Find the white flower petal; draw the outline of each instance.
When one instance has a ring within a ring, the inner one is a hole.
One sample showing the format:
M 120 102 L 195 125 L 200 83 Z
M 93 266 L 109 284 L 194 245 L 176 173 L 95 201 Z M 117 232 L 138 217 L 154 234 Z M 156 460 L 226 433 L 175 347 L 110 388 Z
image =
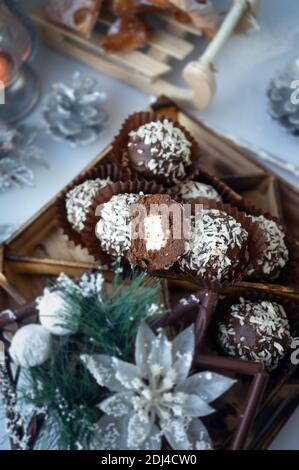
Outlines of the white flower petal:
M 183 414 L 188 417 L 201 417 L 206 416 L 214 412 L 215 410 L 211 407 L 210 407 L 206 401 L 202 400 L 199 396 L 195 395 L 187 395 L 186 398 L 185 402 L 182 406 L 183 410 Z
M 148 363 L 154 366 L 160 366 L 161 374 L 166 373 L 170 369 L 172 361 L 172 343 L 170 342 L 162 331 L 157 335 L 152 342 L 151 349 L 148 359 Z
M 187 354 L 183 354 L 180 358 L 176 360 L 172 367 L 176 374 L 176 379 L 175 383 L 178 384 L 184 383 L 184 382 L 188 376 L 191 366 L 193 359 L 193 355 L 186 353 Z
M 115 376 L 118 381 L 128 390 L 137 390 L 141 388 L 142 383 L 141 379 L 141 375 L 137 366 L 133 364 L 125 362 L 119 359 L 113 358 L 113 365 L 115 372 Z
M 81 355 L 81 359 L 88 369 L 91 374 L 100 386 L 105 387 L 112 391 L 124 391 L 124 386 L 116 379 L 113 364 L 113 360 L 110 356 L 104 355 Z
M 194 326 L 192 325 L 186 329 L 182 332 L 174 339 L 173 344 L 172 356 L 173 362 L 173 367 L 177 374 L 176 384 L 184 382 L 190 370 L 193 359 L 195 345 Z
M 161 440 L 161 433 L 159 429 L 156 425 L 152 425 L 152 426 L 149 437 L 148 437 L 146 442 L 145 443 L 145 444 L 141 450 L 153 450 L 151 451 L 157 450 L 161 450 L 162 443 Z
M 115 418 L 105 415 L 98 422 L 94 433 L 94 437 L 90 443 L 89 450 L 129 450 L 127 446 L 127 436 L 128 418 L 127 416 L 120 418 Z
M 191 444 L 188 438 L 186 431 L 186 427 L 183 419 L 175 419 L 177 420 L 162 421 L 160 423 L 163 433 L 173 450 L 191 450 Z
M 212 372 L 207 371 L 195 374 L 187 378 L 184 383 L 181 384 L 176 387 L 176 391 L 180 391 L 189 394 L 195 394 L 197 395 L 208 403 L 212 402 L 231 388 L 236 381 L 222 375 Z
M 137 333 L 135 351 L 135 361 L 140 373 L 142 377 L 146 377 L 147 373 L 147 362 L 151 347 L 152 343 L 155 339 L 155 335 L 149 326 L 143 323 L 139 328 Z
M 111 396 L 104 400 L 98 405 L 101 410 L 106 414 L 115 417 L 120 417 L 128 414 L 132 409 L 132 397 L 134 396 L 134 392 L 121 392 Z
M 180 334 L 176 336 L 172 343 L 173 347 L 172 353 L 173 355 L 173 362 L 175 362 L 181 355 L 186 354 L 194 355 L 195 343 L 194 329 L 194 325 L 193 324 L 187 328 L 180 333 Z
M 207 430 L 202 421 L 198 419 L 193 419 L 189 425 L 187 431 L 188 439 L 191 444 L 191 450 L 212 450 L 213 446 L 211 439 Z
M 150 419 L 144 416 L 139 413 L 135 413 L 130 416 L 128 424 L 127 444 L 129 449 L 141 449 L 144 444 L 147 440 L 149 438 L 152 426 Z

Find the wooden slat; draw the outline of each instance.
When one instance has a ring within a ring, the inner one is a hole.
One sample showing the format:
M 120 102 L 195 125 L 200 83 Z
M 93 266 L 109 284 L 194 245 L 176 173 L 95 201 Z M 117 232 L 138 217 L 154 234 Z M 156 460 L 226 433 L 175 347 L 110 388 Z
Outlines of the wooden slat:
M 178 21 L 174 18 L 167 14 L 158 14 L 157 16 L 162 19 L 167 23 L 172 25 L 176 27 L 176 29 L 189 33 L 196 36 L 202 36 L 203 34 L 202 30 L 193 25 L 191 22 L 186 24 Z
M 150 39 L 150 44 L 152 45 L 173 57 L 179 60 L 183 60 L 185 58 L 191 53 L 195 46 L 192 43 L 161 30 L 155 32 L 151 40 Z
M 185 58 L 191 53 L 194 48 L 193 44 L 173 34 L 171 34 L 161 30 L 155 30 L 151 35 L 148 42 L 149 45 L 166 54 L 170 56 L 179 60 L 183 60 Z M 101 15 L 98 20 L 99 24 L 103 24 L 106 26 L 111 26 L 113 20 L 106 15 Z
M 62 272 L 73 276 L 78 275 L 85 271 L 96 268 L 97 264 L 96 263 L 53 259 L 47 258 L 39 258 L 28 256 L 8 255 L 6 259 L 6 266 L 10 265 L 14 272 L 30 275 L 35 275 L 58 276 Z
M 94 32 L 90 40 L 81 37 L 75 33 L 54 24 L 48 21 L 43 14 L 40 6 L 33 9 L 31 14 L 33 19 L 41 26 L 45 27 L 59 35 L 67 38 L 88 51 L 96 52 L 97 56 L 103 56 L 110 61 L 121 65 L 124 67 L 129 68 L 140 74 L 145 76 L 149 79 L 153 79 L 162 75 L 170 71 L 171 67 L 167 64 L 161 62 L 139 51 L 134 51 L 116 54 L 107 54 L 100 45 L 103 38 L 101 34 Z

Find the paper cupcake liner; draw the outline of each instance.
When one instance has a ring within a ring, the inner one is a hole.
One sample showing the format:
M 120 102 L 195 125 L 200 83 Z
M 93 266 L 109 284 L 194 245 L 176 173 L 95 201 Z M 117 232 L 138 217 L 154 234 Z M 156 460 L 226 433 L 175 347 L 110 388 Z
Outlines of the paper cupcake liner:
M 132 194 L 138 194 L 141 192 L 144 194 L 165 194 L 166 192 L 164 187 L 154 182 L 150 182 L 143 179 L 136 179 L 133 181 L 119 181 L 113 184 L 108 185 L 100 191 L 94 200 L 87 217 L 84 230 L 82 232 L 82 239 L 85 247 L 87 247 L 89 253 L 94 257 L 96 261 L 100 261 L 101 266 L 103 267 L 111 268 L 115 263 L 115 259 L 101 249 L 100 241 L 95 234 L 95 228 L 97 223 L 100 219 L 100 216 L 95 215 L 97 207 L 107 202 L 115 195 L 127 193 Z M 122 263 L 129 266 L 129 262 L 126 258 L 122 258 Z
M 262 282 L 270 282 L 275 284 L 279 284 L 283 283 L 289 286 L 299 287 L 299 242 L 290 234 L 286 225 L 278 218 L 262 210 L 251 204 L 248 200 L 244 199 L 242 203 L 242 208 L 246 213 L 251 215 L 258 216 L 262 215 L 266 218 L 275 222 L 282 227 L 285 234 L 285 242 L 289 252 L 289 260 L 286 265 L 281 271 L 280 275 L 276 279 L 272 280 L 267 277 L 259 276 L 255 278 L 251 276 L 251 279 L 255 279 Z
M 204 341 L 205 341 L 204 348 L 208 348 L 211 347 L 211 343 L 214 343 L 220 352 L 221 348 L 217 342 L 216 331 L 217 333 L 217 325 L 230 306 L 239 302 L 240 297 L 253 302 L 260 301 L 265 301 L 276 302 L 284 307 L 290 324 L 291 334 L 294 338 L 299 336 L 299 302 L 292 298 L 289 298 L 283 295 L 271 293 L 252 288 L 253 289 L 239 289 L 234 292 L 224 294 L 224 299 L 219 299 L 213 313 L 209 316 L 210 322 Z M 290 368 L 294 367 L 290 361 L 291 349 L 289 354 L 287 353 L 286 357 L 282 359 L 280 363 L 276 369 L 270 372 L 270 378 L 273 377 L 283 379 L 288 372 Z M 254 364 L 256 363 L 253 361 L 245 361 Z
M 244 212 L 240 212 L 237 208 L 230 205 L 207 199 L 197 199 L 190 202 L 194 208 L 196 204 L 202 204 L 204 208 L 217 209 L 224 212 L 232 217 L 241 224 L 248 234 L 247 247 L 249 259 L 246 259 L 246 253 L 245 248 L 241 253 L 241 255 L 238 268 L 233 270 L 227 278 L 221 281 L 217 281 L 206 278 L 199 277 L 195 272 L 189 271 L 185 271 L 183 272 L 177 264 L 171 269 L 167 271 L 153 273 L 153 274 L 166 277 L 170 279 L 175 279 L 190 282 L 201 288 L 213 290 L 217 290 L 234 284 L 242 280 L 247 275 L 248 271 L 256 266 L 265 247 L 265 237 L 263 232 L 257 223 L 252 221 Z
M 219 194 L 222 198 L 222 202 L 237 207 L 242 207 L 243 203 L 243 197 L 237 193 L 220 179 L 213 175 L 208 171 L 201 166 L 200 165 L 192 177 L 192 181 L 196 181 L 212 186 Z M 173 198 L 178 201 L 183 202 L 189 202 L 178 197 L 179 184 L 170 189 L 170 193 Z
M 67 221 L 66 202 L 66 196 L 68 192 L 78 185 L 87 180 L 94 180 L 98 178 L 105 179 L 109 177 L 112 182 L 123 181 L 134 179 L 134 174 L 128 169 L 120 169 L 116 164 L 104 164 L 95 167 L 85 172 L 77 177 L 63 190 L 58 199 L 56 205 L 56 213 L 59 225 L 62 229 L 64 234 L 68 237 L 69 240 L 74 242 L 78 246 L 85 248 L 81 233 L 72 228 L 71 224 Z
M 192 178 L 195 174 L 198 168 L 201 155 L 201 150 L 198 144 L 191 134 L 178 122 L 170 119 L 168 116 L 164 116 L 154 111 L 150 111 L 146 112 L 140 112 L 132 114 L 125 120 L 119 133 L 115 138 L 112 145 L 112 157 L 114 162 L 121 167 L 130 168 L 129 162 L 123 163 L 123 153 L 127 146 L 129 138 L 128 135 L 131 130 L 136 130 L 141 126 L 147 123 L 160 120 L 167 119 L 173 123 L 175 127 L 179 128 L 184 134 L 191 144 L 191 156 L 192 164 L 185 168 L 186 172 L 186 176 L 182 181 Z M 164 178 L 160 176 L 156 176 L 155 181 L 164 185 L 165 186 L 173 186 L 173 184 L 166 182 Z M 152 176 L 151 180 L 155 178 Z M 143 175 L 139 176 L 143 178 Z

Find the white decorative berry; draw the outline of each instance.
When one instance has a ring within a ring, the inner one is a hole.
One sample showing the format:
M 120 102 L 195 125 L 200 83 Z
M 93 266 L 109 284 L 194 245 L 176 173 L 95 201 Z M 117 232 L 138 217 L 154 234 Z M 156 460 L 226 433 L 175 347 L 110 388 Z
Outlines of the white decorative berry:
M 9 352 L 11 357 L 16 365 L 27 368 L 38 366 L 44 363 L 49 359 L 52 349 L 52 337 L 50 333 L 47 329 L 40 325 L 30 324 L 32 325 L 27 325 L 18 330 L 13 338 Z
M 75 318 L 80 315 L 80 307 L 78 306 L 72 305 L 72 309 L 70 312 L 70 307 L 67 302 L 63 298 L 63 294 L 58 290 L 52 292 L 46 288 L 42 296 L 37 299 L 37 311 L 38 309 L 40 323 L 49 331 L 54 335 L 62 336 L 76 333 L 75 328 L 70 328 L 67 321 L 70 316 L 73 324 Z

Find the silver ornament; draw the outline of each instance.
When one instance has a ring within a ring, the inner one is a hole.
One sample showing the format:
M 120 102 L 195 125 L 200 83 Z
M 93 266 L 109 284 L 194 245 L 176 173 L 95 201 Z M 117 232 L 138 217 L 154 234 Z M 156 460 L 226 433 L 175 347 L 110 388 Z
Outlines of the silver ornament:
M 103 105 L 106 101 L 106 94 L 100 91 L 96 80 L 88 77 L 84 78 L 77 71 L 72 78 L 72 84 L 57 83 L 52 86 L 53 94 L 48 98 L 44 112 L 44 117 L 49 127 L 50 132 L 54 137 L 67 140 L 73 144 L 86 145 L 93 143 L 99 134 L 106 126 L 108 117 L 107 112 L 103 109 Z
M 271 82 L 267 93 L 268 97 L 268 111 L 271 117 L 276 120 L 290 133 L 294 135 L 299 135 L 299 58 L 289 63 L 286 68 L 278 72 L 275 78 Z

